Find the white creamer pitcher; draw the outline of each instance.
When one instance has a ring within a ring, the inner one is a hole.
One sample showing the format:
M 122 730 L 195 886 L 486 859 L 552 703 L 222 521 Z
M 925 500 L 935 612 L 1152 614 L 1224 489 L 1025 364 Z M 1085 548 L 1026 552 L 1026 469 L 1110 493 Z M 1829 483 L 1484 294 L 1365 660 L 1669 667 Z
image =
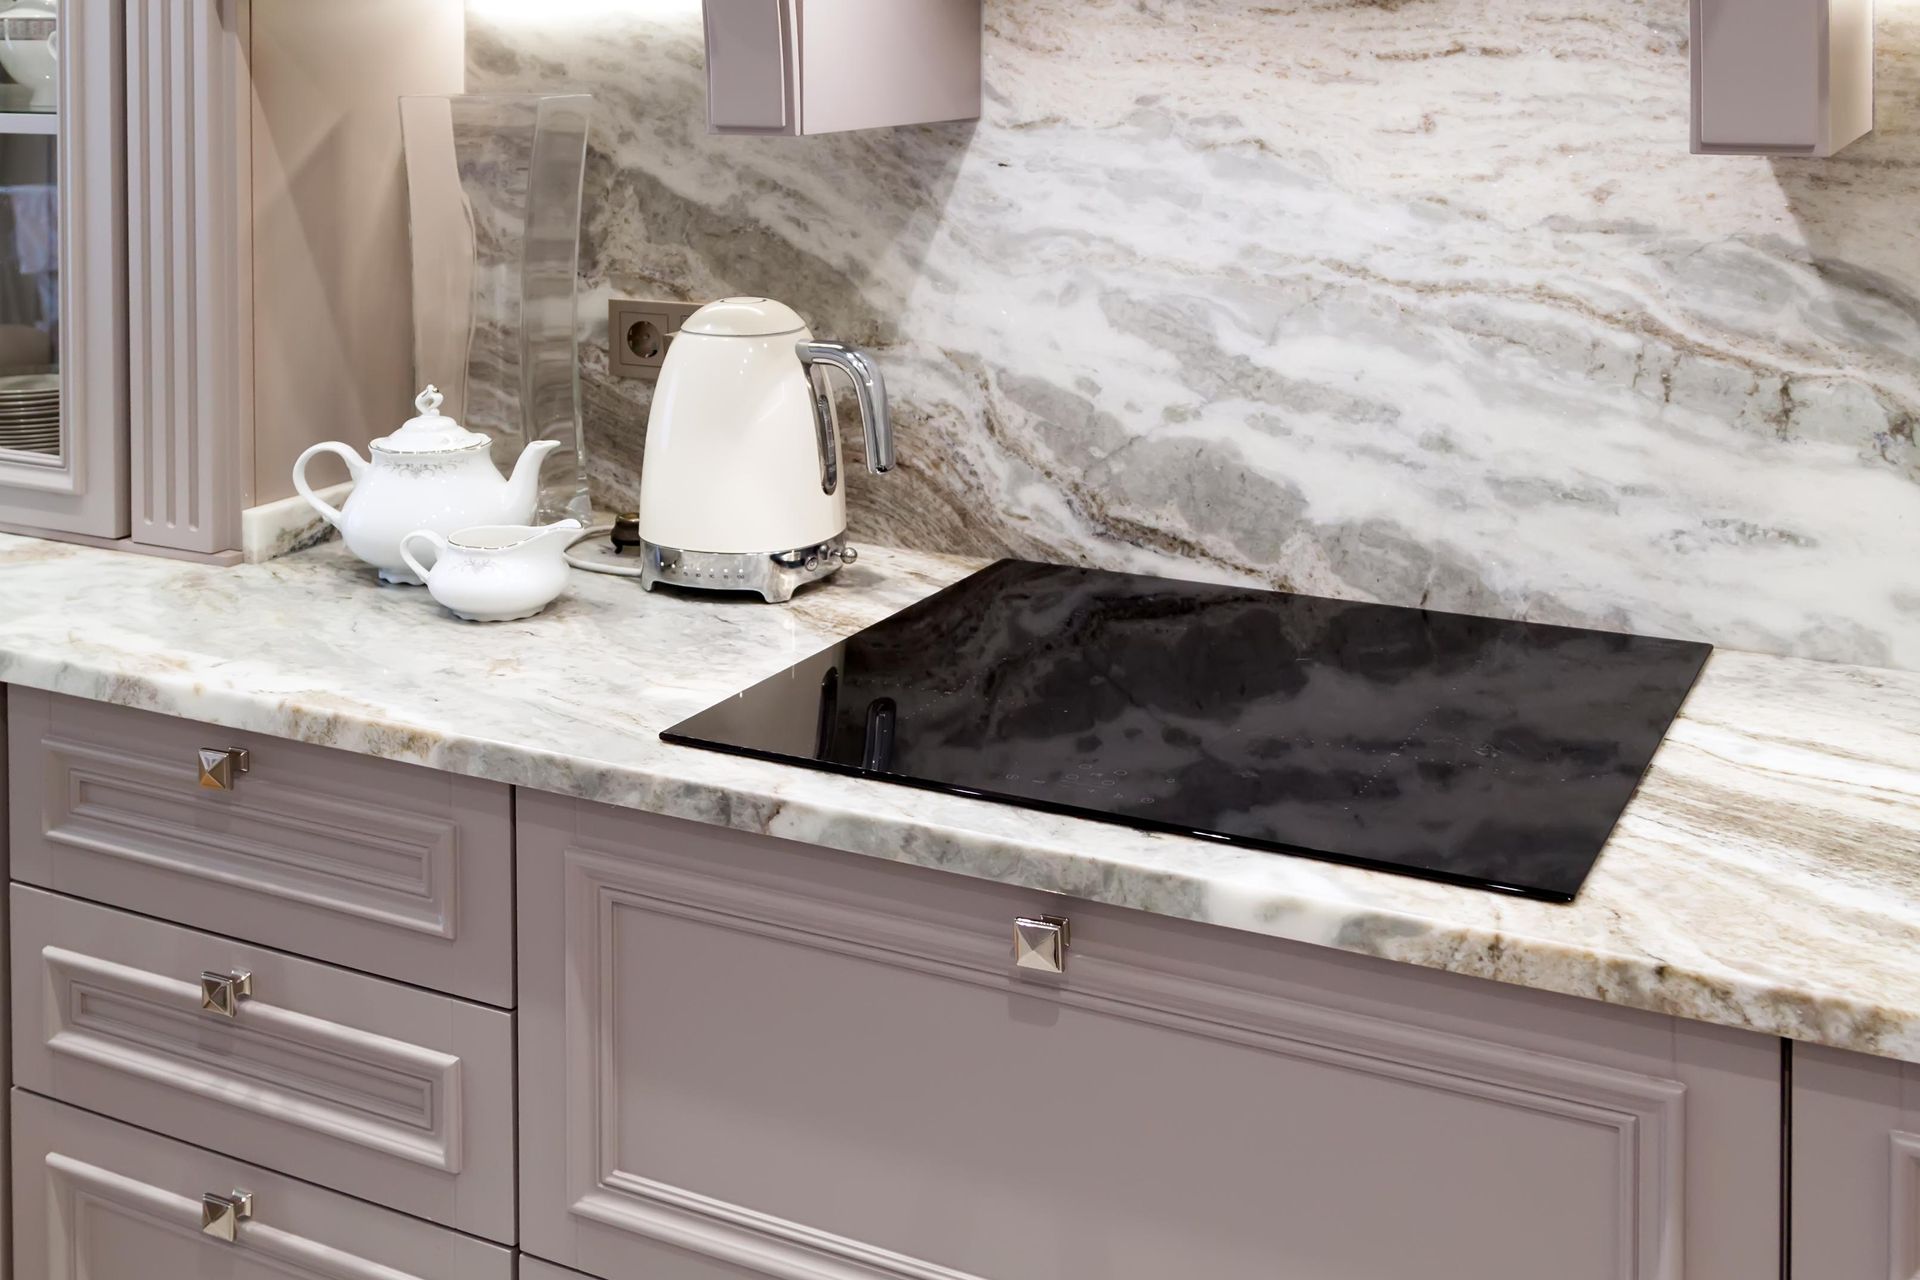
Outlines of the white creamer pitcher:
M 434 600 L 462 619 L 480 622 L 513 621 L 540 613 L 565 590 L 570 572 L 564 554 L 583 528 L 580 521 L 571 519 L 543 527 L 501 525 L 464 528 L 447 537 L 426 528 L 407 533 L 401 540 L 401 554 L 408 568 L 425 582 Z M 414 552 L 432 546 L 432 564 L 423 563 Z

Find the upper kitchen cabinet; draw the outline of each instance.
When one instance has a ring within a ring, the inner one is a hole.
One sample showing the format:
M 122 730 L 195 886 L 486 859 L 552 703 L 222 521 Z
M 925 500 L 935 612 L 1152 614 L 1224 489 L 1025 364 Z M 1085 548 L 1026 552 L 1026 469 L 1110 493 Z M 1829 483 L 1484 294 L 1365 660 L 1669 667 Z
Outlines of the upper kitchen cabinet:
M 68 0 L 61 8 L 30 0 L 0 10 L 0 64 L 9 82 L 0 85 L 0 521 L 60 532 L 114 538 L 128 534 L 128 469 L 124 185 L 124 24 L 120 0 Z
M 982 0 L 704 0 L 710 131 L 723 134 L 811 135 L 858 129 L 979 118 L 982 98 Z
M 413 394 L 405 187 L 397 100 L 402 94 L 458 92 L 464 87 L 464 4 L 458 0 L 63 0 L 0 10 L 0 24 L 32 8 L 35 22 L 60 29 L 54 111 L 0 114 L 0 198 L 14 234 L 0 234 L 0 526 L 224 561 L 240 557 L 244 512 L 292 497 L 291 462 L 309 443 L 328 438 L 363 444 L 400 420 Z M 58 385 L 60 427 L 51 437 L 36 417 L 51 385 Z M 30 69 L 0 61 L 17 86 L 0 92 L 36 91 Z
M 1873 128 L 1873 37 L 1871 0 L 1693 0 L 1691 20 L 1692 94 L 1692 151 L 1707 154 L 1768 154 L 1829 157 Z

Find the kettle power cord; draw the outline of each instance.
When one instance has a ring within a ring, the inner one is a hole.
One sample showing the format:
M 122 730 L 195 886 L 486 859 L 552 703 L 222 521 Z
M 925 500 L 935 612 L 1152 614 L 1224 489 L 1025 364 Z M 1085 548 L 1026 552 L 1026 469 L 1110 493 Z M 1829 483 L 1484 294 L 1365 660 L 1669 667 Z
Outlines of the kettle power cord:
M 571 567 L 593 573 L 639 578 L 643 573 L 640 557 L 636 556 L 626 563 L 614 557 L 618 554 L 606 549 L 611 547 L 610 539 L 615 525 L 611 522 L 586 527 L 569 545 L 565 559 Z M 602 550 L 597 554 L 576 554 L 574 550 L 583 543 L 596 538 L 601 540 Z

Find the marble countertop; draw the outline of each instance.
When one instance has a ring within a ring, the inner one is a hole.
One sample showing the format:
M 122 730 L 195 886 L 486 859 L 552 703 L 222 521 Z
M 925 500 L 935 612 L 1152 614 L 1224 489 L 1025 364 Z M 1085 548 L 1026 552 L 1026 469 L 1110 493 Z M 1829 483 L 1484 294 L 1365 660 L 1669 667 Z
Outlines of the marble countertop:
M 1848 1049 L 1920 1061 L 1920 675 L 1720 651 L 1712 660 L 1577 902 L 1560 906 L 661 744 L 659 730 L 972 571 L 972 562 L 882 550 L 783 609 L 743 600 L 643 595 L 634 581 L 578 574 L 571 594 L 542 618 L 490 627 L 458 623 L 415 589 L 380 587 L 334 543 L 263 565 L 219 569 L 0 535 L 0 681 L 96 699 L 1222 926 Z

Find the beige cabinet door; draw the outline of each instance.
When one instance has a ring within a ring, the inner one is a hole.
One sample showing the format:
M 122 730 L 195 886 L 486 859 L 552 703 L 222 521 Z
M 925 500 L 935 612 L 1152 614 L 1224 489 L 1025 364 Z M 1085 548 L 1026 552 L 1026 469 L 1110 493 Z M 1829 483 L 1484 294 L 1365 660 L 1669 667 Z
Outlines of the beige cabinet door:
M 67 1280 L 413 1280 L 513 1280 L 512 1251 L 22 1092 L 16 1092 L 16 1275 Z M 251 1218 L 233 1218 L 231 1238 L 207 1232 L 204 1196 L 235 1198 L 240 1191 L 251 1194 Z
M 1792 1129 L 1792 1248 L 1795 1280 L 1913 1280 L 1920 1275 L 1920 1065 L 1796 1044 L 1793 1050 Z
M 1394 1280 L 1426 1274 L 1505 1280 L 1746 1280 L 1778 1271 L 1778 1042 L 631 812 L 523 792 L 519 798 L 522 1248 L 595 1276 L 1154 1280 L 1174 1275 Z M 1066 915 L 1072 928 L 1064 975 L 1028 978 L 1011 964 L 1016 916 Z

